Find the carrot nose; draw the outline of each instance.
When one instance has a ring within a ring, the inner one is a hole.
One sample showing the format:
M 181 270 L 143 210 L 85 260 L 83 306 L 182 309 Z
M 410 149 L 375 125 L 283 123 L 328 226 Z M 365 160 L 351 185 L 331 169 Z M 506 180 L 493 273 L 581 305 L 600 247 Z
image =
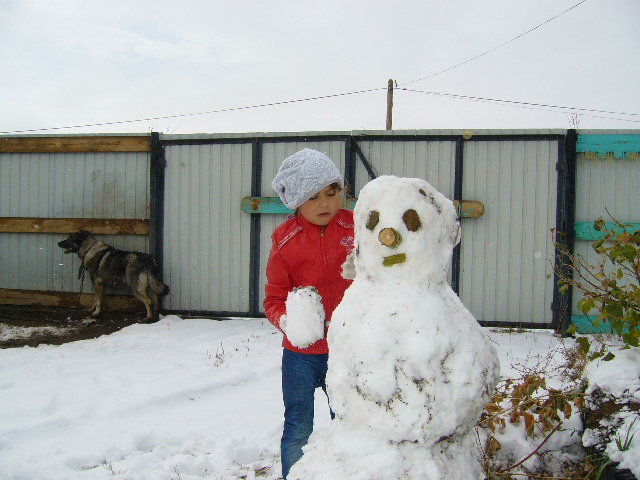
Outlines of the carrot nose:
M 384 245 L 393 248 L 397 248 L 402 241 L 401 235 L 396 231 L 392 228 L 386 228 L 381 230 L 378 237 L 380 242 Z

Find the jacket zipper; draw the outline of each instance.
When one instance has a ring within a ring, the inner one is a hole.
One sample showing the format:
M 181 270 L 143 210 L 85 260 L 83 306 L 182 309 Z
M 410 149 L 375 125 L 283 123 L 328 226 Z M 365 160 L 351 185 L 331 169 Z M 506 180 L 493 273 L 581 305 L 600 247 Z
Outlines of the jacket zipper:
M 320 236 L 322 239 L 320 243 L 321 247 L 321 262 L 323 277 L 324 282 L 327 289 L 326 308 L 331 309 L 333 302 L 333 291 L 330 284 L 327 281 L 327 275 L 326 252 L 326 247 L 324 239 L 325 235 L 325 230 L 326 226 L 322 226 L 321 229 Z M 327 318 L 325 316 L 325 331 L 324 338 L 326 339 L 327 322 Z

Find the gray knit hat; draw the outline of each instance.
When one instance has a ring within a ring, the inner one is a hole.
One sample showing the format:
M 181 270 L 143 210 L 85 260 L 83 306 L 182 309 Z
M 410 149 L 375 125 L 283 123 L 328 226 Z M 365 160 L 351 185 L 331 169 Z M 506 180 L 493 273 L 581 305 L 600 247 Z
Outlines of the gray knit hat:
M 343 179 L 334 162 L 327 155 L 315 150 L 306 148 L 286 158 L 283 162 L 272 183 L 272 187 L 278 194 L 283 203 L 290 209 L 295 209 L 328 185 L 337 182 L 343 187 Z

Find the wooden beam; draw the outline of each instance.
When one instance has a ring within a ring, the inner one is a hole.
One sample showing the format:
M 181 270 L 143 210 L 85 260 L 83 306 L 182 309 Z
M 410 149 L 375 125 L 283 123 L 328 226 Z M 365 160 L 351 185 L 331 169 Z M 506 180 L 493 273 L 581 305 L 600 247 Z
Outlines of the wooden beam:
M 84 293 L 79 296 L 78 293 L 68 292 L 12 289 L 0 289 L 0 304 L 13 305 L 23 305 L 51 307 L 88 309 L 93 305 L 94 297 L 93 293 Z M 145 311 L 143 304 L 132 296 L 124 295 L 105 295 L 103 311 L 114 310 L 122 310 Z
M 577 240 L 597 240 L 604 237 L 604 231 L 598 231 L 593 228 L 594 222 L 574 222 L 575 238 Z M 607 230 L 613 230 L 616 234 L 620 234 L 625 230 L 632 234 L 640 229 L 640 223 L 624 223 L 625 229 L 619 228 L 615 222 L 606 222 L 603 227 Z
M 58 137 L 0 137 L 0 153 L 75 153 L 98 152 L 150 152 L 150 136 L 144 136 L 60 136 Z
M 640 158 L 640 135 L 636 134 L 579 134 L 576 148 L 577 152 L 584 154 L 587 159 L 611 157 L 618 159 L 625 158 L 636 159 Z
M 481 217 L 484 213 L 484 204 L 479 201 L 462 201 L 454 200 L 453 202 L 456 209 L 459 217 L 464 218 L 477 218 Z
M 103 219 L 81 218 L 47 218 L 25 217 L 0 217 L 0 233 L 72 233 L 79 230 L 84 229 L 96 234 L 121 234 L 148 235 L 149 231 L 149 219 Z
M 611 324 L 607 321 L 601 321 L 598 327 L 594 325 L 597 315 L 571 315 L 571 323 L 577 327 L 577 333 L 587 334 L 588 333 L 611 333 Z M 622 333 L 628 333 L 629 329 L 628 326 L 624 326 Z
M 246 213 L 277 214 L 293 214 L 294 210 L 287 208 L 278 197 L 252 197 L 248 196 L 241 199 L 241 210 Z M 344 208 L 351 210 L 355 207 L 356 199 L 347 197 Z
M 248 196 L 241 199 L 241 210 L 246 213 L 275 214 L 292 214 L 294 211 L 286 207 L 278 197 L 252 197 Z M 482 216 L 484 212 L 484 206 L 482 202 L 478 201 L 462 201 L 461 207 L 459 201 L 453 201 L 459 216 L 465 218 L 478 218 Z M 352 198 L 347 198 L 345 208 L 352 211 L 358 199 Z

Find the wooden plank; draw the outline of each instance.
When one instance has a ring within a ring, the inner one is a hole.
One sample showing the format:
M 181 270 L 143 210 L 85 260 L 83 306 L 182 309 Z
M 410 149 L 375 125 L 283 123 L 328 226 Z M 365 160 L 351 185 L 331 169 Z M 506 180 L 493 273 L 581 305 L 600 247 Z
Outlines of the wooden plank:
M 636 159 L 640 158 L 640 135 L 634 134 L 579 134 L 576 148 L 577 152 L 585 154 L 589 157 L 597 157 L 601 158 L 611 156 L 616 159 L 627 157 Z
M 460 204 L 461 203 L 457 200 L 452 201 L 458 212 L 458 216 L 464 218 L 477 218 L 481 217 L 484 213 L 484 204 L 479 201 L 464 201 Z
M 575 238 L 577 240 L 583 240 L 590 241 L 602 238 L 605 234 L 601 231 L 598 231 L 593 228 L 594 222 L 574 222 Z M 623 232 L 624 230 L 620 228 L 613 222 L 606 222 L 604 227 L 608 230 L 613 230 L 618 234 Z M 623 225 L 627 226 L 626 231 L 631 233 L 640 230 L 640 223 L 626 223 Z
M 252 197 L 248 196 L 241 199 L 241 210 L 246 213 L 275 214 L 293 214 L 294 210 L 287 208 L 278 197 Z M 347 198 L 345 204 L 346 202 L 345 209 L 353 210 L 357 199 Z
M 84 293 L 79 296 L 78 293 L 68 292 L 12 289 L 0 289 L 0 304 L 13 305 L 23 305 L 51 307 L 88 309 L 93 305 L 94 297 L 93 293 Z M 103 311 L 114 310 L 122 310 L 145 311 L 143 304 L 132 296 L 124 295 L 105 295 Z
M 151 147 L 150 136 L 89 136 L 85 137 L 79 136 L 59 136 L 57 137 L 0 137 L 0 153 L 74 153 L 97 152 L 149 152 Z
M 246 213 L 273 214 L 294 214 L 293 210 L 287 208 L 278 197 L 252 197 L 248 196 L 241 199 L 241 210 Z M 459 201 L 453 201 L 459 216 L 466 218 L 478 218 L 482 216 L 484 212 L 484 206 L 482 202 L 476 201 L 462 201 L 462 207 Z M 353 198 L 347 198 L 345 208 L 353 210 L 358 199 Z
M 48 218 L 26 217 L 0 217 L 0 232 L 5 233 L 71 233 L 83 229 L 87 230 L 95 234 L 122 234 L 145 235 L 149 234 L 149 219 L 103 219 L 81 218 Z
M 594 326 L 594 322 L 597 317 L 596 315 L 571 315 L 571 323 L 577 327 L 577 333 L 585 334 L 592 333 L 611 333 L 611 326 L 609 322 L 601 321 L 598 327 Z M 629 331 L 628 327 L 624 327 L 622 333 L 628 333 Z

